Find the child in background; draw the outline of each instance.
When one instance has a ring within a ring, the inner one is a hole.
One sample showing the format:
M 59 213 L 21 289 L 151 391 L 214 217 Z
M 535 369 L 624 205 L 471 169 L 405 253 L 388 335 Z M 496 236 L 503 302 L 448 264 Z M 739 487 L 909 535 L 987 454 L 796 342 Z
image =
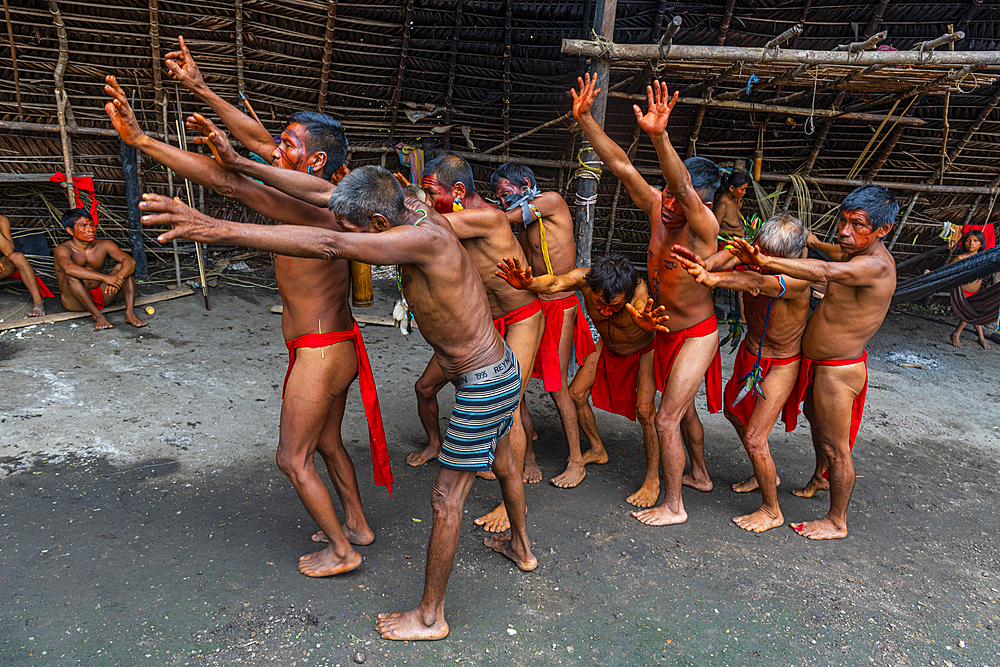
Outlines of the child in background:
M 953 258 L 952 263 L 963 260 L 981 251 L 985 246 L 985 237 L 982 231 L 968 231 L 961 239 L 958 244 L 960 253 Z M 982 278 L 962 286 L 963 293 L 967 299 L 980 290 L 982 283 Z M 959 325 L 950 337 L 952 345 L 957 348 L 964 348 L 960 341 L 960 334 L 967 325 L 965 321 L 960 320 Z M 978 335 L 980 344 L 985 349 L 990 349 L 990 345 L 986 341 L 982 325 L 974 325 Z

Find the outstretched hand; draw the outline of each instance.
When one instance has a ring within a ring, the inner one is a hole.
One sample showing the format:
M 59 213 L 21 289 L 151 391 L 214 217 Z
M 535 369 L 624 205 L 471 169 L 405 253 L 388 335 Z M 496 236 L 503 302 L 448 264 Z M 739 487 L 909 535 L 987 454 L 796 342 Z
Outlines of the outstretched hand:
M 208 89 L 198 67 L 185 43 L 184 36 L 179 36 L 179 50 L 167 53 L 165 57 L 165 63 L 169 71 L 169 75 L 195 94 L 206 92 Z
M 234 172 L 241 157 L 232 146 L 227 135 L 210 120 L 197 112 L 186 119 L 186 127 L 191 130 L 199 132 L 201 136 L 194 136 L 192 140 L 196 144 L 209 146 L 218 164 L 223 168 Z
M 743 263 L 747 265 L 762 267 L 766 267 L 768 259 L 766 255 L 762 254 L 759 247 L 755 244 L 752 245 L 741 237 L 733 237 L 730 242 L 726 246 L 731 254 L 736 257 Z
M 679 262 L 698 283 L 711 288 L 717 285 L 719 281 L 719 276 L 707 270 L 703 259 L 695 253 L 682 246 L 674 245 L 671 257 Z
M 651 135 L 658 135 L 665 131 L 670 114 L 676 103 L 680 92 L 676 90 L 671 98 L 667 86 L 655 79 L 652 86 L 647 86 L 648 111 L 643 115 L 638 105 L 632 105 L 640 128 Z
M 626 307 L 636 325 L 644 331 L 669 333 L 670 331 L 666 325 L 669 318 L 665 313 L 665 307 L 661 306 L 653 308 L 654 303 L 652 299 L 648 299 L 642 311 L 638 311 L 631 303 L 625 303 Z
M 573 99 L 573 105 L 572 109 L 574 117 L 578 120 L 584 115 L 589 114 L 596 99 L 601 90 L 596 88 L 597 80 L 597 76 L 586 72 L 583 77 L 578 77 L 579 93 L 573 88 L 570 89 Z
M 526 266 L 522 268 L 518 258 L 503 257 L 501 261 L 497 264 L 498 269 L 495 273 L 496 276 L 501 278 L 513 287 L 520 290 L 529 290 L 533 280 L 532 271 L 530 266 Z
M 106 103 L 104 108 L 117 132 L 125 143 L 134 147 L 145 135 L 138 122 L 123 90 L 113 75 L 105 76 L 106 83 L 104 87 L 105 92 L 113 99 Z
M 214 243 L 220 241 L 222 234 L 222 223 L 181 202 L 179 198 L 173 198 L 151 193 L 144 193 L 138 207 L 144 212 L 142 219 L 143 226 L 160 226 L 171 225 L 173 229 L 158 235 L 157 240 L 162 243 L 179 238 L 205 243 Z

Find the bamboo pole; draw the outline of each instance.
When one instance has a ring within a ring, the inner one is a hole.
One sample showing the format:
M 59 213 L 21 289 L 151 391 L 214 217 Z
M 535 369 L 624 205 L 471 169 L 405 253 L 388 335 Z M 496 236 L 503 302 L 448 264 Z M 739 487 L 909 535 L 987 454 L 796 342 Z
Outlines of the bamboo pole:
M 13 75 L 13 79 L 15 87 L 16 101 L 18 112 L 18 121 L 23 120 L 24 116 L 21 97 L 21 91 L 19 81 L 19 75 L 17 63 L 16 49 L 8 4 L 8 0 L 3 0 L 3 4 L 11 53 Z
M 818 92 L 833 88 L 838 88 L 842 89 L 855 80 L 883 69 L 886 65 L 876 64 L 854 72 L 846 76 L 840 78 L 817 86 L 815 90 Z M 806 89 L 799 92 L 765 101 L 764 104 L 776 104 L 774 105 L 787 104 L 810 96 L 814 93 L 812 89 Z
M 897 225 L 895 230 L 889 243 L 887 249 L 891 252 L 907 220 L 915 205 L 920 193 L 918 192 L 914 192 L 901 219 Z
M 176 112 L 176 121 L 178 137 L 178 145 L 182 150 L 187 151 L 187 145 L 186 132 L 180 100 L 179 91 L 179 87 L 175 86 Z M 204 260 L 200 242 L 194 242 L 195 247 L 200 279 L 206 310 L 210 310 L 208 290 L 205 274 Z M 184 180 L 187 197 L 187 206 L 194 208 L 194 200 L 190 181 L 185 176 Z
M 806 180 L 821 185 L 827 185 L 851 187 L 858 187 L 868 185 L 876 185 L 883 186 L 891 190 L 910 191 L 921 193 L 959 194 L 1000 194 L 1000 187 L 945 185 L 936 185 L 924 183 L 905 183 L 878 181 L 871 182 L 859 179 L 850 179 L 815 176 L 810 176 Z M 760 180 L 765 181 L 791 182 L 790 176 L 783 174 L 763 172 Z M 639 173 L 645 173 L 641 169 Z
M 445 107 L 445 125 L 448 129 L 445 132 L 445 141 L 446 149 L 450 151 L 451 145 L 451 134 L 454 82 L 456 74 L 457 64 L 458 48 L 463 20 L 463 0 L 458 0 L 456 4 L 455 15 L 455 22 L 452 36 L 450 53 L 449 58 L 449 71 Z
M 320 88 L 317 105 L 317 112 L 323 112 L 327 95 L 330 69 L 332 57 L 333 33 L 336 23 L 337 0 L 330 0 L 328 5 L 327 22 L 325 36 L 323 57 L 321 67 Z
M 72 113 L 64 85 L 64 74 L 68 63 L 69 55 L 68 40 L 60 8 L 55 0 L 49 0 L 49 7 L 57 32 L 59 47 L 59 55 L 54 71 L 54 89 L 57 106 L 58 125 L 60 134 L 66 180 L 65 186 L 69 208 L 76 208 L 76 192 L 73 177 L 73 156 L 71 139 L 67 130 L 68 120 Z
M 414 0 L 407 0 L 404 11 L 403 26 L 403 39 L 399 62 L 396 85 L 392 101 L 393 108 L 389 131 L 389 141 L 392 142 L 394 138 L 394 133 L 398 117 L 400 103 L 405 74 L 409 46 L 410 32 L 410 16 L 413 6 Z
M 179 246 L 176 238 L 172 240 L 172 252 L 174 264 L 176 286 L 179 290 L 181 286 L 181 272 L 179 256 Z M 168 126 L 167 120 L 168 114 L 168 109 L 165 104 L 162 108 L 162 122 L 164 130 L 164 142 L 170 144 L 169 134 L 167 130 Z M 172 199 L 174 195 L 173 170 L 166 167 L 168 184 L 168 196 Z M 181 142 L 179 136 L 177 141 Z
M 609 218 L 609 226 L 604 251 L 606 255 L 610 254 L 613 240 L 619 198 L 622 187 L 622 183 L 620 179 L 616 179 L 615 191 L 613 196 L 611 212 Z M 630 163 L 634 160 L 641 133 L 641 128 L 637 125 L 634 131 L 632 142 L 627 152 L 627 156 Z
M 8 121 L 0 121 L 0 130 L 60 133 L 62 128 L 57 124 L 51 124 Z M 64 130 L 71 135 L 93 136 L 113 138 L 119 136 L 115 130 L 110 128 L 84 127 L 73 125 L 67 125 Z M 147 134 L 156 138 L 163 138 L 163 133 L 148 132 Z
M 245 94 L 244 65 L 243 38 L 243 0 L 235 0 L 235 36 L 238 92 L 241 94 Z
M 956 70 L 951 71 L 929 82 L 916 86 L 904 91 L 880 97 L 870 101 L 862 102 L 844 110 L 852 113 L 858 110 L 870 107 L 889 103 L 912 96 L 931 93 L 940 88 L 962 80 L 974 71 L 988 67 L 995 63 L 984 62 L 970 64 Z M 1000 58 L 995 62 L 1000 63 Z
M 506 0 L 505 7 L 504 42 L 503 67 L 502 89 L 503 93 L 502 121 L 504 142 L 509 146 L 510 132 L 510 103 L 511 81 L 512 31 L 512 0 Z M 504 157 L 509 156 L 509 149 L 504 147 Z
M 161 120 L 160 132 L 165 136 L 167 131 L 166 118 L 167 104 L 163 90 L 161 70 L 158 13 L 158 0 L 148 0 L 152 70 L 154 85 L 154 105 L 160 105 L 160 110 L 155 116 Z

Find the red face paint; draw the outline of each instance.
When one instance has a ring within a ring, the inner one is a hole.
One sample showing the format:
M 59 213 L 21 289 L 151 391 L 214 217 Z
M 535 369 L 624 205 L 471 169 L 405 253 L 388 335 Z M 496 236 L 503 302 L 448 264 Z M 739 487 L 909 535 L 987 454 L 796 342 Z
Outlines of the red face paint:
M 308 134 L 306 127 L 299 123 L 292 123 L 281 134 L 281 140 L 272 153 L 273 164 L 281 168 L 302 172 L 307 172 L 307 166 L 309 155 L 306 148 L 306 138 Z
M 619 294 L 610 301 L 606 301 L 603 293 L 599 293 L 593 292 L 592 294 L 596 309 L 602 317 L 608 318 L 624 309 L 626 299 L 624 294 Z
M 661 220 L 665 226 L 673 228 L 680 227 L 686 224 L 686 217 L 682 207 L 678 203 L 676 198 L 665 188 L 661 195 Z
M 841 215 L 838 225 L 838 240 L 841 247 L 845 252 L 856 252 L 866 250 L 878 240 L 877 232 L 873 229 L 866 212 L 862 210 L 844 210 Z
M 435 175 L 430 175 L 422 178 L 421 182 L 421 186 L 429 197 L 429 201 L 437 212 L 444 214 L 453 212 L 453 204 L 454 198 L 449 190 L 448 190 L 437 180 Z

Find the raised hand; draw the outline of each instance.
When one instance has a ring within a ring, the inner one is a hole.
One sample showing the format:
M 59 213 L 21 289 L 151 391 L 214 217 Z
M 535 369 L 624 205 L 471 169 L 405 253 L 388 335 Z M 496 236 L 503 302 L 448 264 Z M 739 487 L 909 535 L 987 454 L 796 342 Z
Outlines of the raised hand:
M 394 172 L 393 175 L 401 187 L 405 188 L 411 185 L 411 182 L 400 172 Z
M 234 171 L 241 157 L 233 148 L 226 134 L 211 121 L 199 113 L 195 113 L 186 120 L 186 128 L 201 133 L 201 136 L 194 136 L 192 140 L 196 144 L 209 146 L 217 162 L 223 169 Z
M 145 213 L 142 218 L 142 223 L 149 226 L 162 225 L 172 225 L 173 229 L 159 235 L 157 239 L 161 244 L 179 237 L 203 243 L 214 243 L 221 239 L 221 222 L 204 214 L 197 210 L 182 203 L 179 198 L 173 198 L 151 193 L 144 193 L 138 207 Z
M 190 91 L 196 94 L 207 92 L 208 88 L 204 81 L 199 69 L 185 43 L 183 36 L 179 36 L 179 43 L 180 49 L 166 54 L 165 61 L 170 76 L 186 87 Z
M 719 281 L 719 277 L 715 274 L 707 270 L 703 260 L 696 254 L 681 246 L 674 246 L 675 251 L 671 253 L 671 257 L 678 261 L 697 282 L 708 287 L 713 287 L 717 285 Z
M 112 97 L 111 101 L 107 102 L 104 107 L 116 131 L 124 142 L 131 146 L 135 146 L 145 135 L 138 122 L 123 90 L 113 75 L 109 75 L 105 77 L 106 83 L 104 87 L 105 92 Z
M 654 303 L 652 299 L 648 299 L 642 311 L 638 311 L 631 303 L 625 303 L 626 307 L 636 325 L 640 328 L 644 330 L 653 332 L 658 331 L 665 333 L 671 332 L 666 325 L 670 317 L 665 314 L 665 307 L 661 306 L 653 308 Z
M 581 116 L 589 114 L 600 90 L 602 89 L 596 89 L 597 80 L 597 76 L 586 72 L 583 78 L 578 77 L 579 93 L 572 87 L 570 91 L 573 97 L 573 105 L 572 109 L 574 117 L 579 120 Z
M 755 244 L 752 245 L 743 238 L 739 237 L 733 237 L 727 245 L 729 252 L 739 259 L 744 264 L 761 267 L 767 267 L 768 257 L 760 252 L 759 246 Z
M 657 135 L 662 133 L 666 128 L 670 114 L 678 99 L 679 92 L 675 91 L 672 97 L 669 97 L 669 92 L 666 84 L 661 84 L 658 80 L 654 80 L 653 85 L 647 87 L 648 110 L 644 115 L 637 104 L 632 106 L 640 128 L 652 135 Z
M 528 290 L 533 282 L 532 271 L 530 266 L 521 267 L 520 263 L 518 258 L 503 257 L 501 261 L 497 264 L 499 270 L 495 272 L 495 275 L 503 279 L 514 288 L 522 290 Z

